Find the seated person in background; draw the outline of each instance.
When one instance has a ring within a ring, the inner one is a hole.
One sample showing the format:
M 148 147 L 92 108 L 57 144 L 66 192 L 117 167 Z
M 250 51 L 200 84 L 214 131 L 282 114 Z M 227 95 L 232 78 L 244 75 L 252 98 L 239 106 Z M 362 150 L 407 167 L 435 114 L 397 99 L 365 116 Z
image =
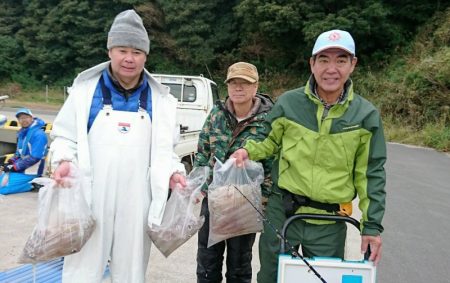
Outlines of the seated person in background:
M 17 148 L 13 157 L 0 167 L 0 194 L 9 194 L 30 191 L 32 187 L 30 181 L 35 178 L 42 175 L 44 169 L 48 140 L 47 136 L 42 128 L 46 123 L 42 120 L 33 116 L 32 113 L 28 108 L 21 108 L 16 112 L 16 117 L 21 128 L 18 132 Z M 7 181 L 5 178 L 9 178 Z

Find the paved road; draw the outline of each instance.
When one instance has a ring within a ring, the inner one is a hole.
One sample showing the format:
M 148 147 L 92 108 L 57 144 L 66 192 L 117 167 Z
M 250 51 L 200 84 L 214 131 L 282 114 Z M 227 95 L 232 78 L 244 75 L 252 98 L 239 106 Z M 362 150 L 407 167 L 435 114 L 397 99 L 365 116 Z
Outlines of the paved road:
M 38 117 L 42 119 L 46 122 L 52 122 L 55 117 L 57 113 L 57 109 L 39 110 L 31 108 L 33 115 Z M 0 114 L 6 115 L 9 120 L 13 119 L 14 121 L 15 119 L 15 114 L 18 108 L 19 107 L 11 107 L 7 106 L 0 109 Z M 55 106 L 51 107 L 55 109 Z
M 389 160 L 386 167 L 388 179 L 387 191 L 388 193 L 386 214 L 384 220 L 385 231 L 383 235 L 383 257 L 378 270 L 378 282 L 397 282 L 420 283 L 424 282 L 443 283 L 450 283 L 450 159 L 449 155 L 427 149 L 410 147 L 396 144 L 389 144 L 388 148 Z

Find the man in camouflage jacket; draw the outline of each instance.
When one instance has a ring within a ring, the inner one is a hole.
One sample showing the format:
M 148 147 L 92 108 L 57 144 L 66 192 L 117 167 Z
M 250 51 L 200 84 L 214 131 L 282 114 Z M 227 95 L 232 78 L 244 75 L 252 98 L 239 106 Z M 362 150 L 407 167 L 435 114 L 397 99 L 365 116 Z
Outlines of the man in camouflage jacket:
M 267 114 L 274 104 L 268 96 L 257 93 L 258 85 L 258 75 L 256 67 L 251 64 L 243 62 L 238 62 L 229 67 L 227 76 L 228 96 L 224 104 L 219 101 L 208 116 L 199 137 L 198 150 L 195 160 L 194 166 L 208 166 L 212 169 L 217 159 L 224 163 L 234 151 L 243 146 L 247 139 L 262 140 L 267 136 L 270 126 L 265 120 Z M 197 282 L 222 282 L 222 276 L 223 254 L 227 246 L 227 282 L 251 282 L 252 271 L 251 267 L 252 249 L 255 239 L 255 233 L 234 237 L 218 243 L 208 248 L 209 226 L 208 198 L 204 198 L 202 206 L 201 214 L 205 216 L 205 222 L 199 232 L 198 239 L 197 268 Z M 271 159 L 267 159 L 263 161 L 266 179 L 262 187 L 263 196 L 267 196 L 270 188 Z M 212 183 L 212 171 L 207 183 Z M 203 191 L 207 194 L 207 185 Z

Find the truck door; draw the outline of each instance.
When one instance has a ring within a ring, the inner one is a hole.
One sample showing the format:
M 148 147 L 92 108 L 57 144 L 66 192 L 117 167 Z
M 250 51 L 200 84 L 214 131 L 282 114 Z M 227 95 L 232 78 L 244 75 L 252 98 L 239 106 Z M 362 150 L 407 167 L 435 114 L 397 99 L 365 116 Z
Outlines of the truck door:
M 200 132 L 201 129 L 208 113 L 209 91 L 205 81 L 195 78 L 191 78 L 179 76 L 161 76 L 161 83 L 170 87 L 170 93 L 178 99 L 177 119 L 180 126 L 180 134 L 186 134 Z

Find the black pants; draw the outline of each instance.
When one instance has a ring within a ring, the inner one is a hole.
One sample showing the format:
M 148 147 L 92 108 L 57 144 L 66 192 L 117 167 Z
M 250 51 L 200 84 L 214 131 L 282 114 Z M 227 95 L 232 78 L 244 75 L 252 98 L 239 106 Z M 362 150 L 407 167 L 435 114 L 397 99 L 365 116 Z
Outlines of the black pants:
M 234 237 L 218 243 L 207 249 L 209 230 L 209 220 L 208 199 L 206 198 L 202 201 L 201 215 L 205 215 L 205 223 L 199 231 L 198 236 L 197 269 L 197 283 L 217 283 L 222 281 L 222 268 L 225 248 L 227 248 L 226 271 L 226 280 L 230 283 L 251 282 L 252 272 L 251 262 L 252 258 L 252 247 L 254 243 L 256 234 L 250 234 Z

